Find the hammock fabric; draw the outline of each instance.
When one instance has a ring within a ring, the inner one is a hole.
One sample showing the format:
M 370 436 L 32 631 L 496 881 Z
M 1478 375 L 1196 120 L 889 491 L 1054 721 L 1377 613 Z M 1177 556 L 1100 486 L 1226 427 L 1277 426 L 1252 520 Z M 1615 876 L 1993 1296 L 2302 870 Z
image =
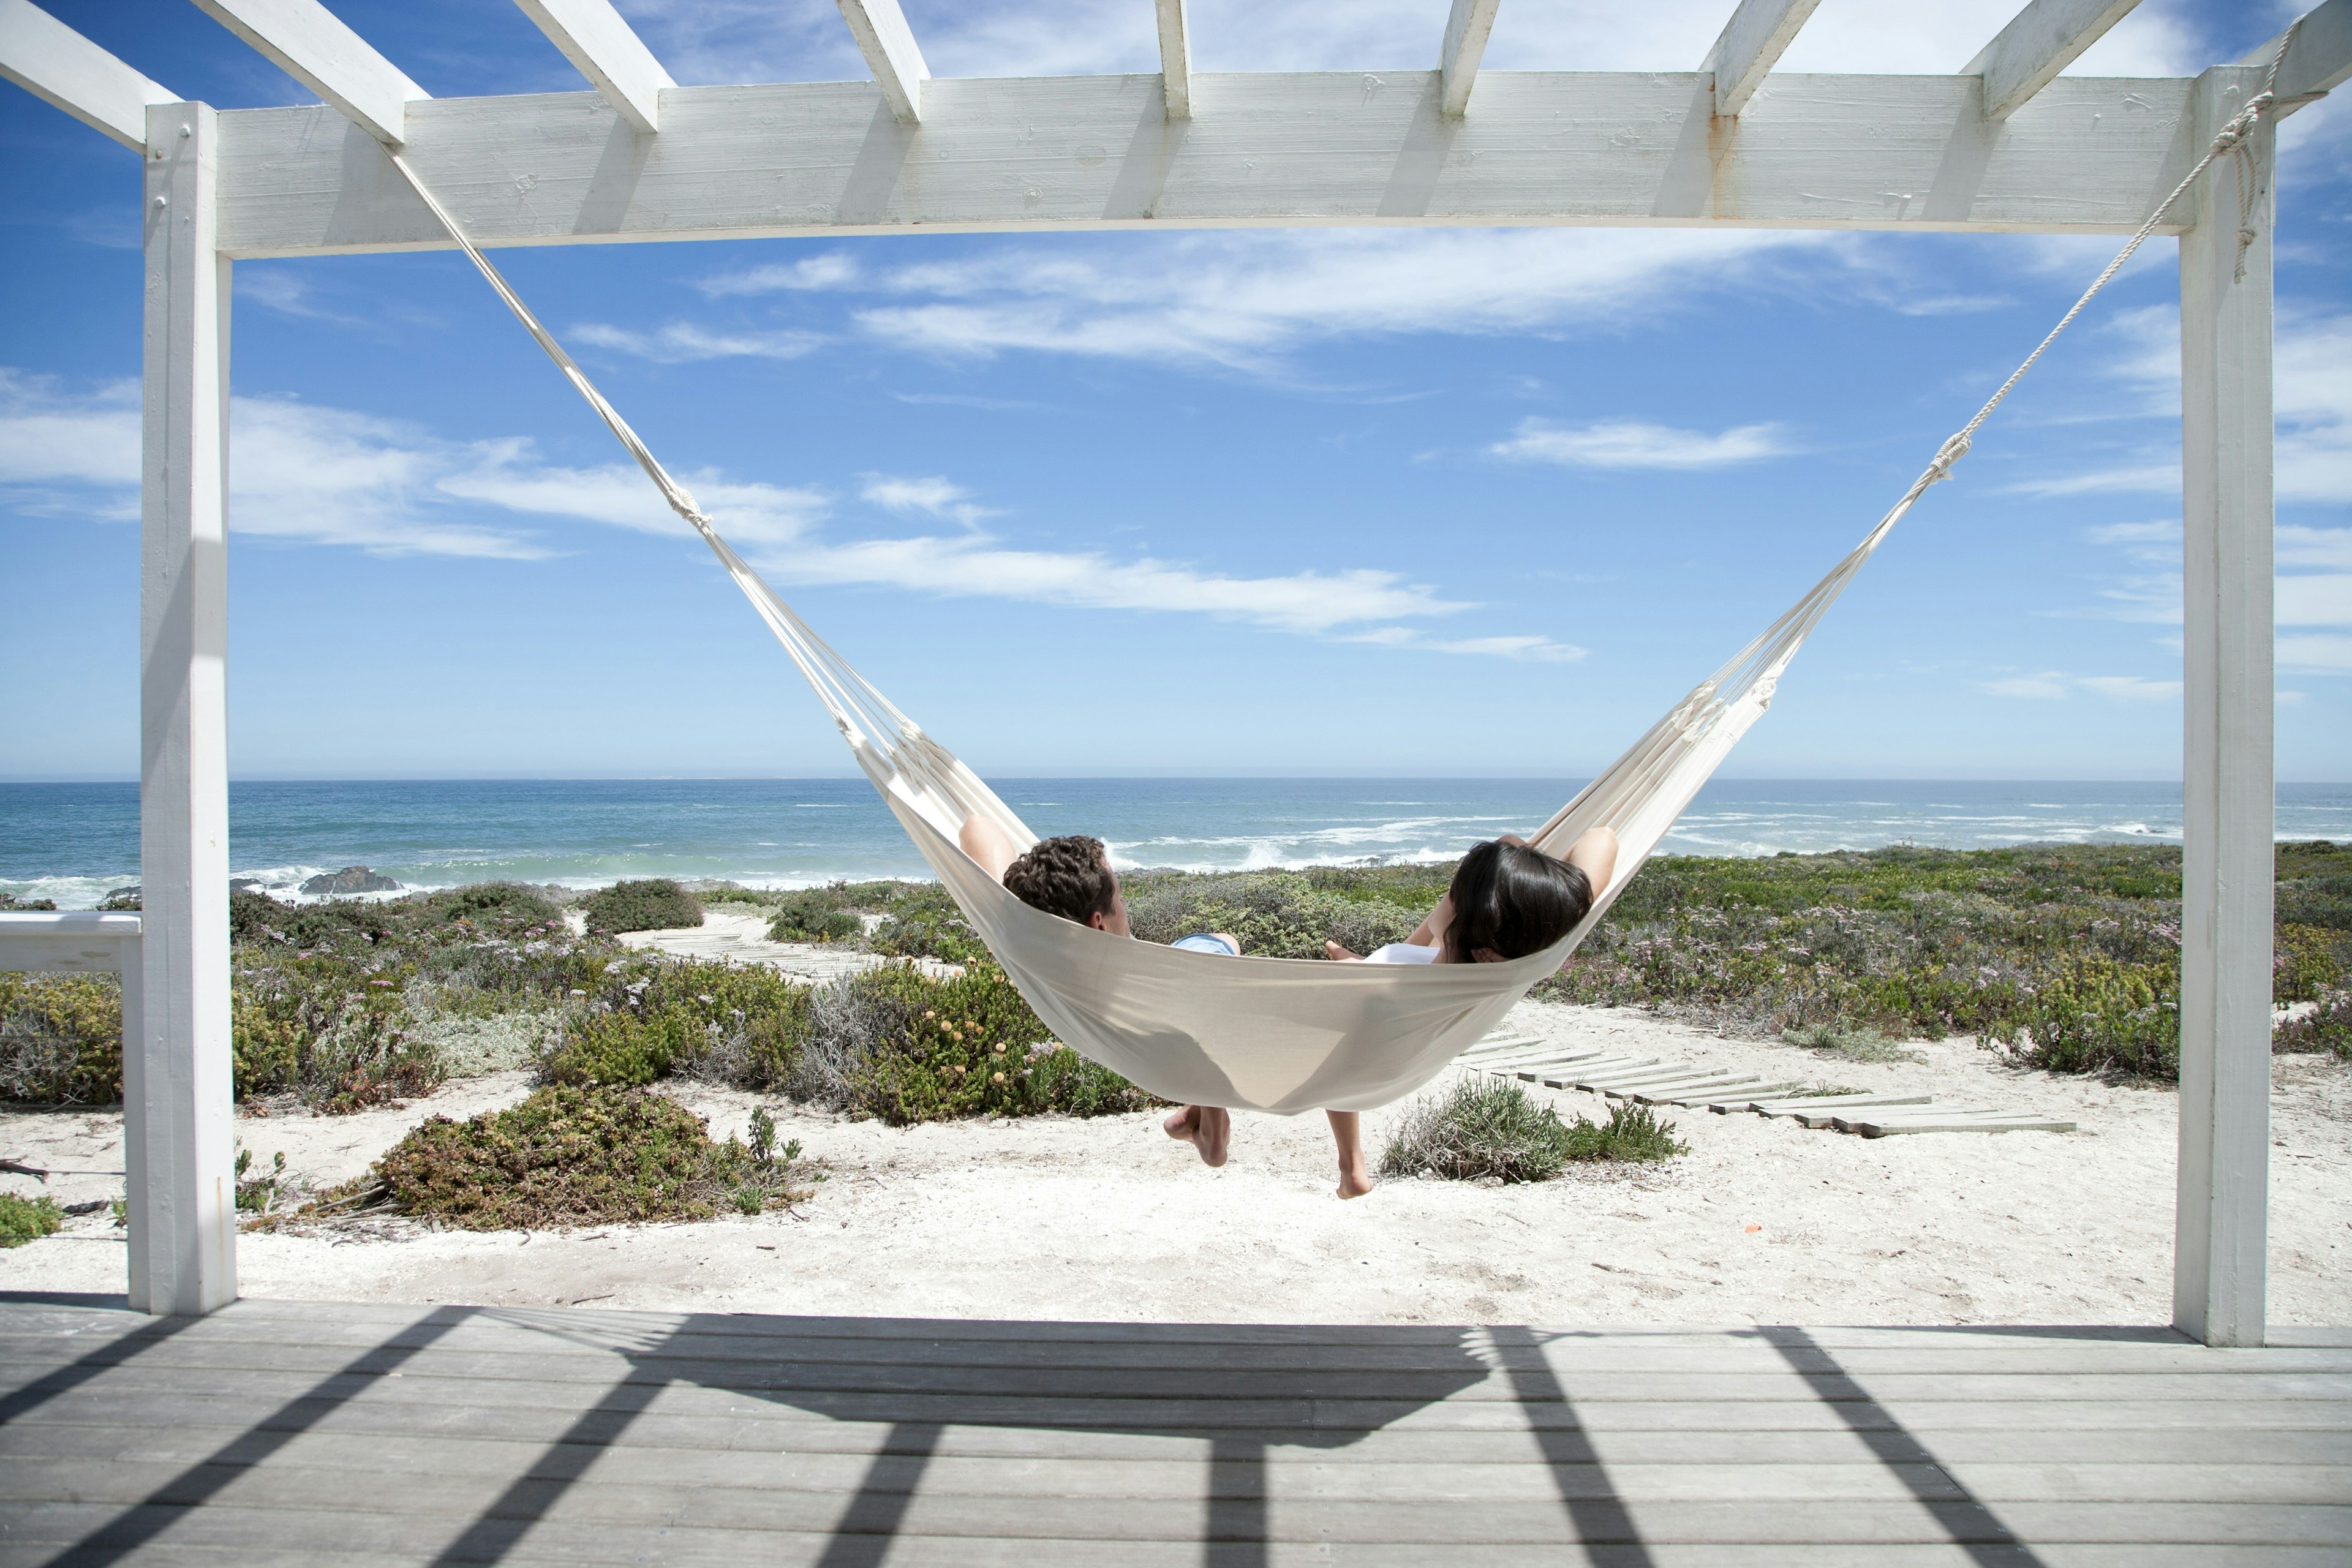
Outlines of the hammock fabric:
M 1418 1089 L 1499 1022 L 1532 984 L 1558 970 L 1613 901 L 1702 785 L 1769 706 L 1780 677 L 1822 616 L 1926 489 L 1947 477 L 1985 420 L 2212 163 L 2236 151 L 2277 100 L 2267 89 L 2245 106 L 2083 297 L 1866 536 L 1803 597 L 1696 688 L 1530 837 L 1534 846 L 1559 856 L 1591 827 L 1612 828 L 1621 845 L 1613 876 L 1581 925 L 1551 948 L 1506 963 L 1393 965 L 1206 955 L 1111 935 L 1029 908 L 988 875 L 961 849 L 958 830 L 971 815 L 987 815 L 1024 847 L 1036 837 L 970 769 L 914 723 L 835 651 L 742 560 L 394 150 L 391 162 L 687 522 L 712 550 L 824 704 L 861 767 L 1021 994 L 1059 1039 L 1157 1095 L 1181 1102 L 1278 1112 L 1378 1108 Z M 2252 212 L 2251 159 L 2239 160 L 2242 208 Z

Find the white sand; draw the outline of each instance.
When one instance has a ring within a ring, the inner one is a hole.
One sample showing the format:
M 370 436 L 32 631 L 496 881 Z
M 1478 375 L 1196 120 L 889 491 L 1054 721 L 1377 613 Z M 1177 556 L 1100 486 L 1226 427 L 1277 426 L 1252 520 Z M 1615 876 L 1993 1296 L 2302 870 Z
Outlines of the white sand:
M 1511 1023 L 1552 1037 L 1620 1045 L 1677 1058 L 2065 1115 L 2084 1131 L 1864 1139 L 1746 1116 L 1673 1112 L 1693 1152 L 1661 1168 L 1602 1168 L 1538 1186 L 1490 1187 L 1422 1180 L 1386 1183 L 1363 1201 L 1339 1203 L 1322 1119 L 1237 1116 L 1234 1161 L 1213 1173 L 1157 1131 L 1158 1116 L 959 1123 L 902 1130 L 793 1113 L 782 1123 L 835 1173 L 799 1215 L 552 1234 L 246 1235 L 238 1246 L 244 1291 L 286 1298 L 1019 1318 L 1377 1322 L 2162 1322 L 2169 1318 L 2176 1095 L 2001 1068 L 1965 1039 L 1921 1046 L 1926 1064 L 1871 1067 L 1826 1062 L 1793 1047 L 1724 1040 L 1635 1013 L 1526 1004 Z M 2352 1323 L 2352 1068 L 2301 1056 L 2275 1065 L 2270 1299 L 2277 1322 Z M 318 1183 L 350 1176 L 425 1114 L 466 1115 L 522 1096 L 523 1077 L 466 1080 L 397 1111 L 239 1119 L 257 1167 L 283 1149 L 292 1168 Z M 120 1292 L 123 1247 L 100 1215 L 0 1258 L 0 1289 Z M 47 1165 L 121 1169 L 120 1118 L 107 1113 L 0 1112 L 0 1152 Z M 743 1127 L 754 1097 L 688 1088 L 680 1092 L 722 1134 Z M 48 1188 L 66 1203 L 120 1193 L 119 1177 L 56 1177 Z M 1562 1110 L 1603 1114 L 1597 1096 L 1559 1094 Z M 1367 1118 L 1375 1152 L 1393 1112 Z

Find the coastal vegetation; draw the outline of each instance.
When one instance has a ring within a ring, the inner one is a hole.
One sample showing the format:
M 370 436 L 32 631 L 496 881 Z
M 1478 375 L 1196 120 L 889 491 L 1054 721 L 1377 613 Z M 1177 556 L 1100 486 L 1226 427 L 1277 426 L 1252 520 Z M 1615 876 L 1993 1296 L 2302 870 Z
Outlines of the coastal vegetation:
M 756 1110 L 751 1140 L 712 1141 L 705 1120 L 671 1100 L 639 1087 L 554 1085 L 539 1090 L 517 1106 L 459 1121 L 436 1116 L 412 1131 L 355 1182 L 327 1194 L 309 1211 L 312 1215 L 396 1214 L 464 1229 L 482 1230 L 705 1219 L 728 1211 L 751 1215 L 805 1200 L 825 1173 L 803 1157 L 797 1141 L 775 1148 L 772 1120 Z
M 496 883 L 430 894 L 289 905 L 245 889 L 232 893 L 232 1045 L 238 1097 L 341 1111 L 423 1093 L 451 1075 L 523 1067 L 553 1088 L 640 1088 L 684 1076 L 899 1123 L 946 1117 L 1121 1111 L 1149 1102 L 1131 1084 L 1055 1045 L 936 885 L 871 881 L 785 893 L 720 887 L 678 896 L 761 910 L 776 936 L 964 965 L 961 977 L 939 978 L 902 962 L 813 989 L 767 969 L 632 952 L 594 923 L 577 932 L 565 919 L 613 897 Z M 2174 1077 L 2178 1069 L 2179 852 L 2168 847 L 2036 847 L 1963 852 L 1910 848 L 1745 859 L 1661 858 L 1650 862 L 1541 997 L 1659 1011 L 1852 1061 L 1902 1060 L 1905 1038 L 1969 1033 L 2015 1060 L 2055 1069 Z M 1201 929 L 1234 931 L 1252 952 L 1312 957 L 1328 937 L 1360 951 L 1406 935 L 1448 883 L 1449 867 L 1411 866 L 1210 874 L 1138 872 L 1124 879 L 1137 935 L 1163 942 Z M 2298 1012 L 2277 1028 L 2276 1049 L 2352 1055 L 2352 847 L 2315 842 L 2278 847 L 2274 996 Z M 0 973 L 0 1098 L 33 1104 L 106 1104 L 121 1097 L 121 990 L 110 976 Z M 640 911 L 667 898 L 656 882 L 626 884 Z
M 16 1194 L 0 1194 L 0 1248 L 13 1248 L 56 1233 L 64 1225 L 64 1211 L 47 1195 L 28 1199 Z
M 1620 1102 L 1601 1124 L 1582 1116 L 1565 1123 L 1553 1107 L 1538 1101 L 1515 1082 L 1469 1074 L 1438 1093 L 1423 1096 L 1409 1105 L 1382 1151 L 1379 1173 L 1391 1178 L 1424 1175 L 1454 1180 L 1489 1180 L 1506 1184 L 1549 1181 L 1576 1163 L 1662 1161 L 1686 1152 L 1686 1146 L 1673 1137 L 1672 1124 L 1660 1122 L 1648 1107 Z
M 590 931 L 614 934 L 643 931 L 701 926 L 706 916 L 699 901 L 671 879 L 619 881 L 582 900 L 581 908 Z

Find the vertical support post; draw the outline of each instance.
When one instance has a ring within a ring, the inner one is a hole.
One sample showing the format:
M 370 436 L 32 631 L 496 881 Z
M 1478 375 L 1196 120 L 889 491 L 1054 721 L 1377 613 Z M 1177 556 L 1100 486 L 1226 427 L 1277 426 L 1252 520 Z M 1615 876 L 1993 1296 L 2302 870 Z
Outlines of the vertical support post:
M 156 1314 L 203 1314 L 236 1299 L 225 690 L 229 262 L 215 251 L 215 111 L 202 104 L 175 103 L 148 109 L 143 203 L 144 292 L 141 670 L 142 934 L 138 994 L 139 1042 L 124 1059 L 131 1305 Z
M 2273 425 L 2272 128 L 2266 121 L 2251 136 L 2252 180 L 2237 157 L 2221 159 L 2195 190 L 2195 227 L 2181 238 L 2185 552 L 2184 844 L 2178 1205 L 2173 1322 L 2210 1345 L 2260 1345 L 2264 1341 L 2273 888 Z M 2216 67 L 2200 78 L 2196 106 L 2200 140 L 2210 136 L 2262 86 L 2260 69 Z

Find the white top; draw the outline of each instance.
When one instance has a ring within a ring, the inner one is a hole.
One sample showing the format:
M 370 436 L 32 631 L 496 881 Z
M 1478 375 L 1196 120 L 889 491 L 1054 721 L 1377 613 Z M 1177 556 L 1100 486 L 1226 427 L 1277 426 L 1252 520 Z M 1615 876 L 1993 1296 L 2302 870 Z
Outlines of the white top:
M 1443 949 L 1436 945 L 1423 946 L 1407 943 L 1391 943 L 1365 955 L 1364 962 L 1384 963 L 1430 963 L 1434 962 Z

